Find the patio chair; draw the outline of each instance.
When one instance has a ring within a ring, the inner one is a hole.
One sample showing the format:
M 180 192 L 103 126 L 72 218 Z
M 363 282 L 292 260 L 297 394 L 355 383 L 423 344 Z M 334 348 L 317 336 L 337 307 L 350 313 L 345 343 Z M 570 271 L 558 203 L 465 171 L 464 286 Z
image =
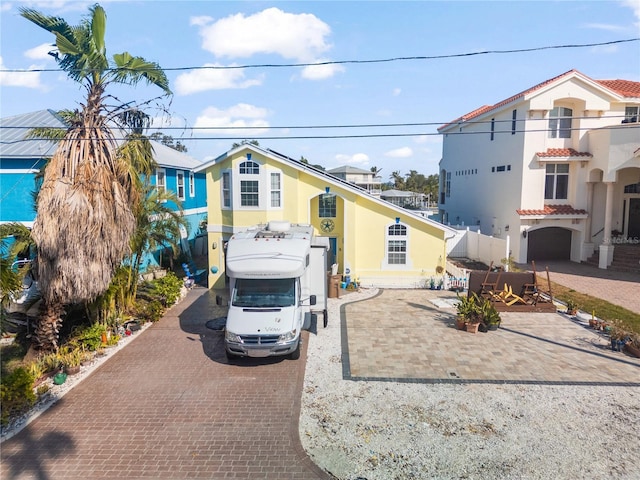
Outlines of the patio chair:
M 505 283 L 504 288 L 498 295 L 498 296 L 507 306 L 511 306 L 517 303 L 525 304 L 526 306 L 527 302 L 523 298 L 518 295 L 513 293 L 512 286 Z
M 493 262 L 492 260 L 481 285 L 480 296 L 487 298 L 492 301 L 502 301 L 499 295 L 498 286 L 502 272 L 499 271 L 494 281 L 489 281 L 489 277 L 492 272 Z
M 187 278 L 192 281 L 197 283 L 201 281 L 204 275 L 207 271 L 206 269 L 197 269 L 195 265 L 191 262 L 188 263 L 190 264 L 184 263 L 181 265 Z

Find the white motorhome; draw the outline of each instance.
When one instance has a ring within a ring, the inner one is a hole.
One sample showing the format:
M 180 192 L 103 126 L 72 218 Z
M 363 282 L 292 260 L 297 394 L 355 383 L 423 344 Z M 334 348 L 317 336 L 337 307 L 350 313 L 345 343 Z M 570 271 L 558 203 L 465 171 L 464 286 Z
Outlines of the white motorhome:
M 261 357 L 289 355 L 294 359 L 299 358 L 301 330 L 310 326 L 312 313 L 322 311 L 326 327 L 327 262 L 328 238 L 314 236 L 313 226 L 294 224 L 283 221 L 273 221 L 266 225 L 259 225 L 234 234 L 228 241 L 226 251 L 226 273 L 230 280 L 230 300 L 225 333 L 225 349 L 228 357 L 244 356 Z

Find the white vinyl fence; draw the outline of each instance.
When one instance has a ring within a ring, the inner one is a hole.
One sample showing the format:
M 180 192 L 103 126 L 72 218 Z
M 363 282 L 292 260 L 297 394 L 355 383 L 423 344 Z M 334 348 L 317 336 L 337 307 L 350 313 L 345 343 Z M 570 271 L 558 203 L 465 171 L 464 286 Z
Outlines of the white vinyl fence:
M 489 265 L 493 262 L 494 266 L 498 266 L 502 265 L 502 260 L 509 257 L 509 236 L 505 239 L 498 238 L 483 234 L 479 231 L 472 231 L 467 227 L 458 231 L 453 238 L 447 239 L 447 256 L 451 258 L 467 258 L 471 260 L 482 262 Z

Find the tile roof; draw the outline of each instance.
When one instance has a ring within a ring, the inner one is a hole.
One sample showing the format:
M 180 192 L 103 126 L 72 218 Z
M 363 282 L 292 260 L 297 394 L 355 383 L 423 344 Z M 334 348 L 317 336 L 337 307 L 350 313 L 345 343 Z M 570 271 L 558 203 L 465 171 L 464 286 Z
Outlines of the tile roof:
M 535 154 L 539 157 L 588 157 L 590 158 L 594 156 L 591 153 L 587 152 L 581 152 L 577 151 L 572 148 L 548 148 L 546 152 L 538 152 Z
M 480 115 L 492 110 L 497 109 L 523 97 L 528 94 L 544 87 L 564 77 L 571 75 L 576 74 L 594 82 L 624 97 L 629 97 L 636 98 L 640 97 L 640 82 L 625 80 L 594 80 L 578 71 L 573 69 L 562 74 L 542 82 L 493 105 L 486 105 L 476 109 L 438 128 L 438 131 L 456 123 L 467 121 Z
M 518 215 L 525 216 L 538 216 L 545 215 L 543 216 L 558 215 L 586 215 L 588 211 L 581 209 L 575 209 L 569 205 L 545 205 L 543 209 L 520 209 L 516 210 Z
M 596 80 L 597 83 L 609 89 L 614 91 L 624 97 L 640 98 L 640 82 L 625 80 L 615 79 L 617 80 Z

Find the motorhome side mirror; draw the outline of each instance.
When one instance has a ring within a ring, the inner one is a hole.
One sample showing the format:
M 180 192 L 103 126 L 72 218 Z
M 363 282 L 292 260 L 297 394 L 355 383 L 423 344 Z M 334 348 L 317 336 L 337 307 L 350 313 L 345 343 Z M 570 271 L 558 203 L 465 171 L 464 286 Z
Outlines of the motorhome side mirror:
M 310 298 L 310 304 L 311 306 L 316 305 L 316 295 L 311 295 Z

